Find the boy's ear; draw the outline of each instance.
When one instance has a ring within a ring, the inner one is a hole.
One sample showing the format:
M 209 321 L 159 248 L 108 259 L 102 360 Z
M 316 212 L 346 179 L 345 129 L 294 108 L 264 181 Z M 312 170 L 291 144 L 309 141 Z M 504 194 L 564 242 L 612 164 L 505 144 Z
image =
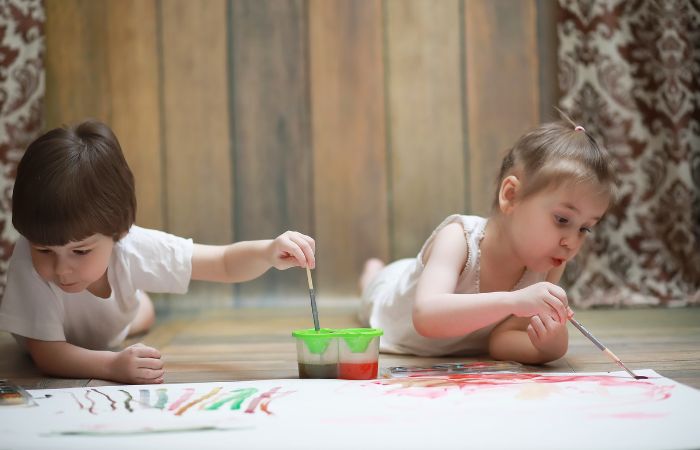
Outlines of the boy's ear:
M 519 179 L 514 175 L 509 175 L 501 182 L 498 199 L 499 201 L 499 207 L 502 213 L 507 214 L 511 212 L 514 207 L 521 185 Z

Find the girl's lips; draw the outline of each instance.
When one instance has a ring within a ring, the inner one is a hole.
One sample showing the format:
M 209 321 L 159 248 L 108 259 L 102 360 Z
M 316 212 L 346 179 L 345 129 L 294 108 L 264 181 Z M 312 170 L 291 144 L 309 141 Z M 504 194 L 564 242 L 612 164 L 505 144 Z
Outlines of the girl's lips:
M 564 261 L 563 259 L 553 258 L 552 257 L 552 262 L 555 267 L 557 267 L 561 265 Z

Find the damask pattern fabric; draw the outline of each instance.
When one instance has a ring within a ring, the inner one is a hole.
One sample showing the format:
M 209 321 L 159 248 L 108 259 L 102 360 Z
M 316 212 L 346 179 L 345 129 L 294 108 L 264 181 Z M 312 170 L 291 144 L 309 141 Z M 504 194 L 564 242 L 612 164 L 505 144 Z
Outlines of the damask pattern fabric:
M 44 92 L 44 73 L 43 62 L 44 46 L 43 25 L 45 21 L 43 3 L 39 0 L 1 0 L 0 5 L 0 297 L 4 291 L 7 264 L 18 235 L 11 224 L 11 195 L 17 165 L 27 145 L 39 135 L 41 129 L 42 103 Z
M 558 19 L 560 106 L 603 142 L 614 156 L 619 185 L 619 200 L 595 232 L 587 249 L 567 271 L 565 278 L 573 304 L 584 307 L 599 305 L 657 305 L 678 306 L 700 302 L 700 2 L 693 0 L 584 1 L 560 0 L 560 14 Z

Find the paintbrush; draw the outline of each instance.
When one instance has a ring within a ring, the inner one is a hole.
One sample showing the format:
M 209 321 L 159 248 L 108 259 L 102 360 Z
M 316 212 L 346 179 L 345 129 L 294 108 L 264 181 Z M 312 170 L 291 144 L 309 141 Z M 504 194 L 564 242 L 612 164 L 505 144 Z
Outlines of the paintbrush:
M 312 280 L 310 268 L 307 265 L 306 269 L 309 288 L 309 292 L 312 311 L 314 325 L 315 331 L 319 331 L 320 328 L 319 323 L 317 307 L 315 299 L 315 293 Z
M 617 364 L 633 377 L 633 378 L 638 379 L 642 379 L 647 377 L 636 375 L 624 365 L 620 359 L 610 350 L 606 347 L 573 317 L 569 317 L 569 321 L 586 337 L 597 347 L 607 355 Z

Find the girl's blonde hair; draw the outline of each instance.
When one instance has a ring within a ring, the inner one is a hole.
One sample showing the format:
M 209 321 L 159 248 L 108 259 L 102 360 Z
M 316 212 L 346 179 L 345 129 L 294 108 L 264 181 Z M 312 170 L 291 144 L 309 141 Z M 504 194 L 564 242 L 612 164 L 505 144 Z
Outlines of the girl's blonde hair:
M 493 206 L 496 211 L 499 205 L 498 194 L 502 181 L 509 175 L 517 175 L 520 181 L 522 188 L 518 195 L 521 200 L 547 188 L 554 188 L 565 183 L 592 183 L 600 186 L 601 194 L 607 194 L 612 204 L 616 196 L 616 187 L 611 162 L 611 156 L 583 127 L 575 124 L 562 113 L 566 121 L 546 123 L 522 136 L 509 151 L 503 159 L 497 182 L 497 188 Z

